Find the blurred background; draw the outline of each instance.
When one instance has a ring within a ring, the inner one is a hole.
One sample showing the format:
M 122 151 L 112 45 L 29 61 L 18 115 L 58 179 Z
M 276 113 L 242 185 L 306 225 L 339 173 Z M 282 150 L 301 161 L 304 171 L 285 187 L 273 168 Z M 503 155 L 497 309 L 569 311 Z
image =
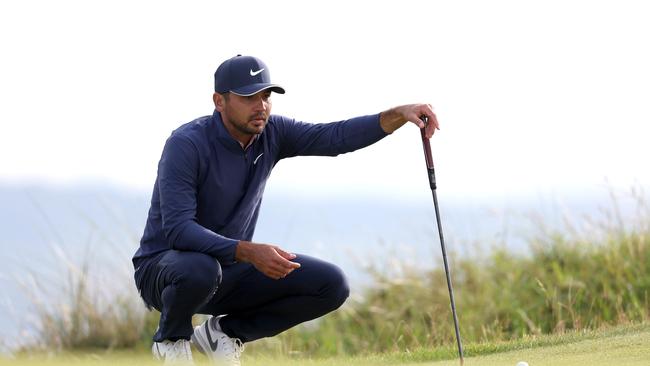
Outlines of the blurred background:
M 438 191 L 448 248 L 454 257 L 501 248 L 525 254 L 527 240 L 543 231 L 567 228 L 566 223 L 586 217 L 618 220 L 622 225 L 638 216 L 638 203 L 650 183 L 648 131 L 650 91 L 649 9 L 642 1 L 428 1 L 328 2 L 122 1 L 25 1 L 0 3 L 0 124 L 0 302 L 0 345 L 5 351 L 37 335 L 42 319 L 34 309 L 48 308 L 78 272 L 93 279 L 90 286 L 104 291 L 131 291 L 135 297 L 130 260 L 142 233 L 161 149 L 173 128 L 212 111 L 213 72 L 222 61 L 237 54 L 255 55 L 267 62 L 273 79 L 288 91 L 273 97 L 273 112 L 314 123 L 340 120 L 359 115 L 375 113 L 400 104 L 422 102 L 433 104 L 442 128 L 431 140 L 438 181 Z M 394 259 L 418 269 L 439 266 L 439 249 L 433 208 L 417 128 L 411 123 L 373 146 L 334 158 L 302 157 L 279 162 L 268 183 L 255 239 L 331 260 L 343 267 L 353 283 L 353 297 L 371 282 L 365 269 Z

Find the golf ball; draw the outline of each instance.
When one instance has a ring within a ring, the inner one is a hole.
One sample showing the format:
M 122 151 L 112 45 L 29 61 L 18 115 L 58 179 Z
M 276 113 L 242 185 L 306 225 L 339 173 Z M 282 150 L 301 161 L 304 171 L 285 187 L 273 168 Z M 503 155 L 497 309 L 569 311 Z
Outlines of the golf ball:
M 523 361 L 521 361 L 517 363 L 516 366 L 529 366 L 527 362 Z

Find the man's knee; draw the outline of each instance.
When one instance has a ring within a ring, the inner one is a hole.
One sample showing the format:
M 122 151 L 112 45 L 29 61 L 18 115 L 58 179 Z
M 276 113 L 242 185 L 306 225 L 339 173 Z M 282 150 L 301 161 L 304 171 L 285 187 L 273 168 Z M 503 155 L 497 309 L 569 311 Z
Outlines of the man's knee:
M 195 294 L 200 297 L 211 295 L 216 290 L 220 283 L 222 276 L 221 267 L 216 259 L 208 255 L 196 252 L 177 252 L 170 261 L 174 267 L 172 283 L 183 292 L 187 292 Z
M 204 291 L 208 293 L 214 292 L 218 287 L 221 282 L 222 274 L 220 265 L 216 259 L 208 255 L 196 253 L 192 257 L 190 271 L 186 272 L 187 280 L 187 285 L 198 291 Z
M 337 266 L 327 263 L 327 270 L 322 272 L 326 279 L 326 289 L 325 294 L 330 304 L 332 310 L 339 308 L 346 300 L 349 296 L 350 292 L 348 281 L 343 271 Z
M 347 299 L 350 293 L 350 288 L 346 277 L 344 273 L 339 269 L 340 276 L 337 280 L 337 286 L 336 301 L 338 304 L 336 308 L 340 307 Z

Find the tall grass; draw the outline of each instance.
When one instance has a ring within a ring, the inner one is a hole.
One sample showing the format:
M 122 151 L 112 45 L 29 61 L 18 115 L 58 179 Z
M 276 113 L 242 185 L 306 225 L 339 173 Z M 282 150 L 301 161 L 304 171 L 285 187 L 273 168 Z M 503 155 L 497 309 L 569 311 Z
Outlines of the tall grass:
M 131 246 L 125 247 L 124 243 L 137 243 L 137 236 L 109 200 L 100 200 L 99 205 L 105 210 L 100 213 L 109 216 L 113 221 L 110 228 L 102 228 L 93 217 L 73 207 L 79 217 L 90 229 L 84 252 L 66 250 L 66 241 L 53 220 L 57 216 L 48 213 L 38 200 L 32 198 L 33 205 L 53 239 L 50 243 L 51 256 L 49 261 L 38 267 L 28 268 L 17 279 L 30 303 L 28 320 L 12 348 L 18 352 L 41 351 L 63 351 L 85 349 L 109 350 L 123 348 L 137 348 L 147 343 L 151 336 L 150 329 L 155 327 L 158 321 L 156 315 L 146 311 L 133 284 L 132 267 L 130 263 Z
M 570 330 L 594 329 L 606 325 L 646 322 L 650 319 L 650 211 L 640 199 L 634 220 L 626 223 L 613 209 L 598 220 L 587 218 L 558 230 L 548 230 L 539 222 L 540 232 L 528 239 L 529 249 L 525 254 L 513 253 L 501 246 L 488 253 L 450 257 L 462 337 L 466 343 L 517 339 L 523 336 L 560 333 Z M 368 269 L 374 281 L 360 296 L 352 297 L 343 308 L 316 321 L 292 329 L 276 337 L 252 343 L 247 347 L 254 352 L 323 356 L 383 352 L 453 345 L 454 334 L 444 273 L 441 269 L 421 270 L 408 266 L 405 261 L 394 259 Z M 145 312 L 130 278 L 126 278 L 119 291 L 101 295 L 89 281 L 89 267 L 70 268 L 70 281 L 59 295 L 43 301 L 34 296 L 34 304 L 41 327 L 35 343 L 47 349 L 75 349 L 87 347 L 112 348 L 135 348 L 149 345 L 159 314 Z
M 151 327 L 157 320 L 154 314 L 147 314 L 142 304 L 137 301 L 139 297 L 125 273 L 113 270 L 110 277 L 98 278 L 97 273 L 91 272 L 90 260 L 84 260 L 80 268 L 61 256 L 60 261 L 65 263 L 66 279 L 63 283 L 55 283 L 42 275 L 32 274 L 29 281 L 23 285 L 31 303 L 32 315 L 36 320 L 28 330 L 24 332 L 20 346 L 22 351 L 59 351 L 63 350 L 132 348 L 144 344 L 151 335 L 146 335 L 146 329 Z
M 569 223 L 561 230 L 547 230 L 539 223 L 540 233 L 528 239 L 529 251 L 525 254 L 516 254 L 502 247 L 494 249 L 488 256 L 479 254 L 450 258 L 462 338 L 466 342 L 510 340 L 529 335 L 561 333 L 567 330 L 595 329 L 604 326 L 648 321 L 650 317 L 650 212 L 643 200 L 639 200 L 635 217 L 626 223 L 615 210 L 606 211 L 601 220 L 586 218 L 576 223 Z M 361 296 L 350 300 L 346 307 L 321 319 L 317 327 L 298 327 L 283 334 L 269 346 L 262 343 L 256 347 L 266 350 L 279 348 L 284 352 L 297 352 L 310 355 L 357 354 L 414 349 L 454 344 L 454 333 L 444 272 L 441 268 L 425 271 L 410 268 L 399 260 L 392 260 L 370 269 L 375 283 Z

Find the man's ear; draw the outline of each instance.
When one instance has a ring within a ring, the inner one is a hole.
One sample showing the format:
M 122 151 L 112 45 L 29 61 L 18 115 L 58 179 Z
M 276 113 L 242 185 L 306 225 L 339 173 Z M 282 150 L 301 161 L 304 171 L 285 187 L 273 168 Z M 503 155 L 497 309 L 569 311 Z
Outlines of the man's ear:
M 223 95 L 215 92 L 213 95 L 213 100 L 215 107 L 216 110 L 220 112 L 223 112 L 224 108 L 224 99 L 225 99 Z

